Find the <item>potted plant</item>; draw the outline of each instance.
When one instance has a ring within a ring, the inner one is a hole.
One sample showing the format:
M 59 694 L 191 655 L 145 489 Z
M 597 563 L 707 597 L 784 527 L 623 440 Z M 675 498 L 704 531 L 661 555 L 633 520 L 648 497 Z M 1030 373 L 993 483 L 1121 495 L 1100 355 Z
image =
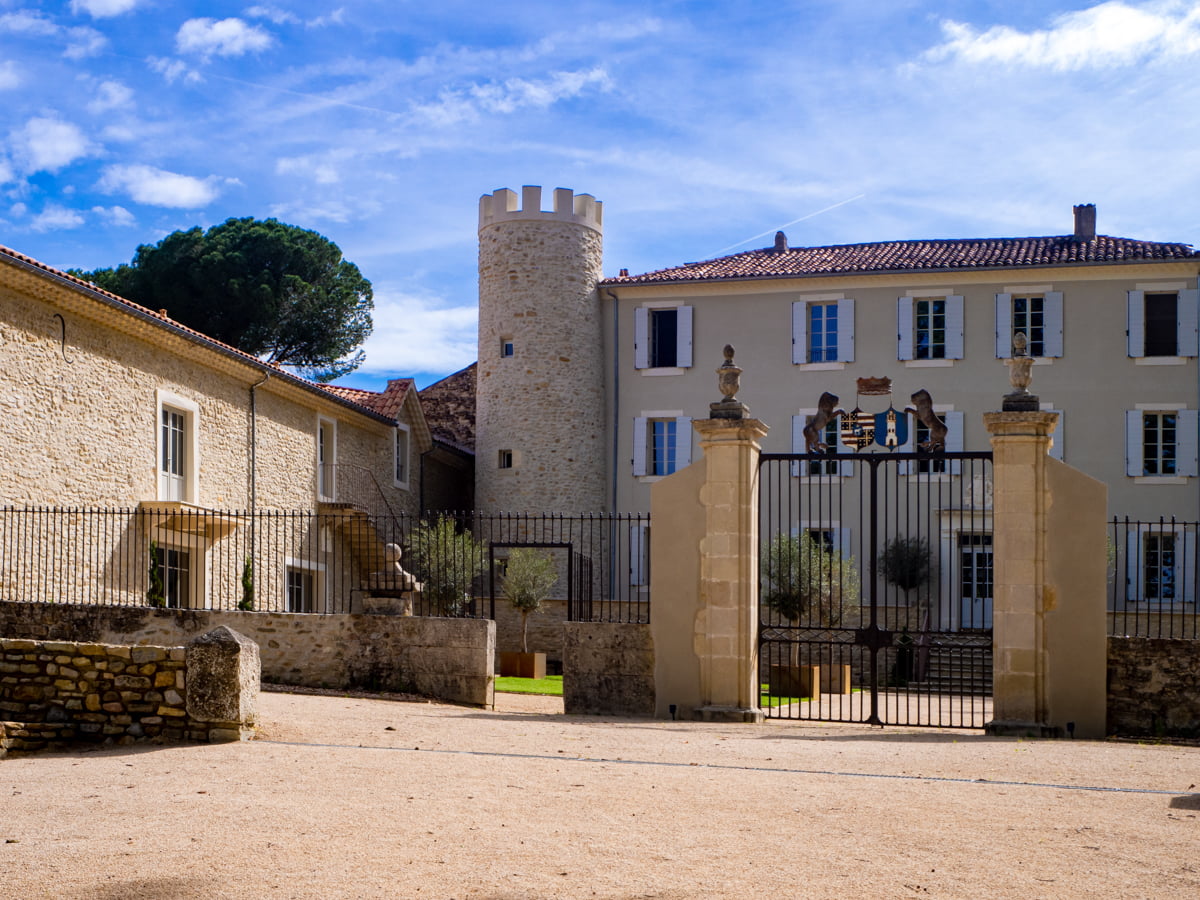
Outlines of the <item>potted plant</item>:
M 922 600 L 921 589 L 927 585 L 932 575 L 932 553 L 927 539 L 914 537 L 896 537 L 886 544 L 878 559 L 878 567 L 885 580 L 904 592 L 908 604 L 912 606 L 911 591 L 917 591 L 916 604 L 920 632 L 915 643 L 908 631 L 907 625 L 903 628 L 893 673 L 893 683 L 902 686 L 914 680 L 923 681 L 927 670 L 929 654 L 928 637 L 929 613 L 927 596 Z
M 827 547 L 805 530 L 795 535 L 778 534 L 769 540 L 763 550 L 760 563 L 763 588 L 763 601 L 770 609 L 787 620 L 793 628 L 806 627 L 828 629 L 840 625 L 845 607 L 857 604 L 860 590 L 860 578 L 853 556 L 844 557 L 837 550 Z M 812 696 L 817 693 L 811 667 L 802 669 L 800 663 L 800 642 L 797 634 L 790 643 L 790 664 L 769 666 L 769 691 L 776 696 Z
M 558 580 L 555 564 L 550 555 L 531 548 L 514 548 L 509 555 L 503 582 L 503 590 L 513 608 L 521 613 L 521 649 L 520 653 L 504 652 L 500 653 L 500 674 L 531 678 L 544 678 L 546 673 L 546 654 L 540 652 L 530 653 L 528 649 L 528 618 L 531 613 L 538 612 Z

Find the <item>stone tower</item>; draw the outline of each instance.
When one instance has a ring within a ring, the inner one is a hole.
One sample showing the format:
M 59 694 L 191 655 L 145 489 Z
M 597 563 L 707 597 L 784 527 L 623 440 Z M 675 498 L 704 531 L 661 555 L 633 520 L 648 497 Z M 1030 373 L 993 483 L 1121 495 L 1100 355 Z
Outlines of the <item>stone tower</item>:
M 541 211 L 541 187 L 525 186 L 518 206 L 516 194 L 506 188 L 481 197 L 479 219 L 479 333 L 476 410 L 476 507 L 486 512 L 598 512 L 606 508 L 603 340 L 597 284 L 602 276 L 602 203 L 566 188 L 554 190 L 553 211 Z

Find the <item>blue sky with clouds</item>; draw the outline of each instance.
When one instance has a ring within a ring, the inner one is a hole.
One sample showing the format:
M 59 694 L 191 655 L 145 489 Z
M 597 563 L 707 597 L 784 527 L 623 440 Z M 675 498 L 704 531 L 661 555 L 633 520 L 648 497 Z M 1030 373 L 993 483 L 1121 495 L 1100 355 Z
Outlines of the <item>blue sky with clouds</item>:
M 188 0 L 0 0 L 0 242 L 57 267 L 113 266 L 176 229 L 215 224 L 231 216 L 275 217 L 330 236 L 375 285 L 376 323 L 364 367 L 345 383 L 378 388 L 388 376 L 414 375 L 423 385 L 474 360 L 477 199 L 496 188 L 538 183 L 593 194 L 605 204 L 605 273 L 644 271 L 770 244 L 774 230 L 784 227 L 793 246 L 915 238 L 1062 234 L 1071 230 L 1071 205 L 1094 201 L 1102 234 L 1196 243 L 1200 230 L 1200 0 L 1082 2 L 1035 0 L 812 0 L 767 2 L 457 1 L 195 3 Z

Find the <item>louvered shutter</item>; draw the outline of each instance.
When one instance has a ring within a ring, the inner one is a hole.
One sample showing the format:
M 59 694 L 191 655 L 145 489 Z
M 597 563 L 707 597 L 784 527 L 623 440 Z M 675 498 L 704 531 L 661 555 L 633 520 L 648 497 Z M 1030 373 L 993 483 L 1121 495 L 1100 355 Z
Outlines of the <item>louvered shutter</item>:
M 964 354 L 964 341 L 963 337 L 964 323 L 964 298 L 960 295 L 953 295 L 945 297 L 946 311 L 945 359 L 962 359 Z
M 897 301 L 897 359 L 903 361 L 913 359 L 913 297 L 900 297 Z
M 1008 293 L 996 293 L 995 298 L 995 320 L 996 358 L 1001 359 L 1012 358 L 1012 295 Z
M 1045 357 L 1063 357 L 1063 292 L 1046 292 L 1043 299 L 1044 344 L 1043 351 Z
M 634 355 L 636 369 L 644 369 L 649 367 L 649 310 L 645 308 L 635 308 L 634 313 L 634 338 L 635 342 Z
M 803 364 L 808 362 L 807 338 L 807 303 L 803 301 L 792 302 L 792 363 L 797 364 Z
M 648 420 L 644 417 L 638 417 L 633 420 L 633 476 L 646 476 L 647 454 L 647 428 Z
M 1144 474 L 1142 442 L 1142 412 L 1137 410 L 1130 410 L 1125 412 L 1126 418 L 1126 474 L 1130 476 L 1140 476 Z
M 851 299 L 842 299 L 837 302 L 838 328 L 837 359 L 840 362 L 853 362 L 855 350 L 854 335 L 854 309 L 855 301 Z
M 1144 303 L 1144 292 L 1135 290 L 1127 292 L 1127 355 L 1133 358 L 1144 357 L 1145 322 Z
M 689 306 L 677 307 L 677 367 L 687 368 L 692 366 L 693 344 L 692 336 L 693 324 L 693 308 Z
M 1195 410 L 1182 410 L 1177 412 L 1176 451 L 1176 468 L 1177 474 L 1183 476 L 1194 477 L 1200 474 L 1200 462 L 1197 458 L 1198 454 L 1198 436 L 1197 429 L 1200 424 L 1200 414 Z
M 965 419 L 963 411 L 950 411 L 938 414 L 945 423 L 948 430 L 945 448 L 946 452 L 963 452 L 965 445 L 965 438 L 964 431 Z M 950 460 L 947 467 L 949 473 L 955 475 L 961 474 L 961 460 Z
M 1177 327 L 1178 355 L 1184 357 L 1196 357 L 1200 348 L 1198 341 L 1198 325 L 1200 325 L 1200 309 L 1198 309 L 1198 298 L 1200 291 L 1194 290 L 1183 290 L 1178 293 L 1177 308 Z
M 676 422 L 676 454 L 675 467 L 677 471 L 689 465 L 692 460 L 692 417 L 677 417 Z

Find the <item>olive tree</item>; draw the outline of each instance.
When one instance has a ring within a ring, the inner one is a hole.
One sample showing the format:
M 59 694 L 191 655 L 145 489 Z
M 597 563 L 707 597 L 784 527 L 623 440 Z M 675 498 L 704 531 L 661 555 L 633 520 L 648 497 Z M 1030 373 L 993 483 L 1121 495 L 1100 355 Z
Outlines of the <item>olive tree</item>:
M 828 628 L 840 625 L 845 607 L 857 604 L 860 594 L 860 576 L 853 556 L 844 556 L 837 550 L 828 548 L 805 530 L 795 535 L 778 534 L 768 540 L 762 549 L 760 563 L 763 603 L 794 626 L 802 624 L 814 627 Z M 792 642 L 793 664 L 797 663 L 799 642 Z
M 406 557 L 412 574 L 423 583 L 422 595 L 441 615 L 454 616 L 462 614 L 470 601 L 474 580 L 486 569 L 486 552 L 483 544 L 476 541 L 469 531 L 459 527 L 458 523 L 450 516 L 440 516 L 432 521 L 422 520 L 409 535 Z
M 514 548 L 509 555 L 503 582 L 503 590 L 512 606 L 521 613 L 522 653 L 528 653 L 527 626 L 529 614 L 540 610 L 558 579 L 555 563 L 551 556 L 531 548 Z

